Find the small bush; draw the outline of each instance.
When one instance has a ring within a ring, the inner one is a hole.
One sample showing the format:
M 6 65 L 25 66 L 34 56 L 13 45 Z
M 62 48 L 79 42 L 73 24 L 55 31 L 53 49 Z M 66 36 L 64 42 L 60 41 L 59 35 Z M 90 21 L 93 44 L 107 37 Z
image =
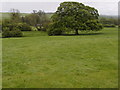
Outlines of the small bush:
M 13 28 L 13 30 L 11 32 L 11 36 L 14 37 L 22 37 L 23 35 L 21 31 L 22 30 L 20 30 L 17 28 Z
M 18 27 L 18 23 L 14 23 L 10 22 L 12 23 L 8 22 L 3 22 L 2 25 L 2 37 L 5 37 L 3 38 L 8 37 L 22 37 L 23 36 L 22 32 Z
M 5 27 L 1 30 L 3 30 L 2 33 L 2 37 L 10 37 L 11 36 L 10 31 L 8 27 Z
M 31 27 L 32 31 L 38 31 L 36 27 L 32 26 Z
M 2 37 L 6 38 L 7 37 L 22 37 L 23 35 L 21 31 L 17 28 L 14 27 L 11 31 L 8 27 L 5 27 L 3 28 Z
M 18 28 L 20 29 L 18 30 L 25 31 L 32 31 L 32 29 L 28 24 L 24 23 L 19 23 L 15 26 Z

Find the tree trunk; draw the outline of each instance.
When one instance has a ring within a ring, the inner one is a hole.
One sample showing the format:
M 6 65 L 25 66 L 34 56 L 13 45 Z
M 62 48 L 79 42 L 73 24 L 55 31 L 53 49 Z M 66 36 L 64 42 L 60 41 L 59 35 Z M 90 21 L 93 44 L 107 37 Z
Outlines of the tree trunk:
M 75 34 L 78 35 L 79 35 L 78 30 L 75 30 Z

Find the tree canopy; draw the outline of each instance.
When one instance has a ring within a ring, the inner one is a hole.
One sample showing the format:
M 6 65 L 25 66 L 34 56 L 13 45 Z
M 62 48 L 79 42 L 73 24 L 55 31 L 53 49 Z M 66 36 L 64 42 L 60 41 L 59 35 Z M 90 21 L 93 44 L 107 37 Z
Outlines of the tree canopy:
M 21 22 L 20 11 L 17 9 L 11 9 L 10 12 L 10 17 L 11 21 L 10 22 L 16 23 Z
M 49 21 L 44 11 L 40 10 L 39 11 L 33 10 L 33 13 L 26 16 L 24 19 L 25 22 L 32 26 L 35 26 L 39 31 L 46 26 L 46 25 Z
M 57 10 L 52 17 L 53 22 L 51 26 L 52 27 L 52 31 L 53 33 L 53 29 L 57 30 L 57 28 L 59 33 L 60 28 L 65 28 L 65 30 L 61 30 L 61 32 L 64 32 L 66 30 L 72 30 L 76 33 L 74 34 L 79 34 L 78 31 L 79 30 L 98 30 L 102 29 L 102 25 L 100 24 L 98 19 L 99 15 L 98 10 L 92 7 L 86 6 L 84 4 L 77 2 L 65 2 L 61 3 Z

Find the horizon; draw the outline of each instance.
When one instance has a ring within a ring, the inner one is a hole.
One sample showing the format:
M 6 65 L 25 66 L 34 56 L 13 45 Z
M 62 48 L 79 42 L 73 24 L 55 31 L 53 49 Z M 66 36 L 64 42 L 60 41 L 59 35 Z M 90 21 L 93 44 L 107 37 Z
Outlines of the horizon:
M 118 15 L 109 15 L 99 14 L 99 16 L 117 16 L 118 18 Z M 22 14 L 30 14 L 32 13 L 23 12 L 19 12 Z M 45 12 L 46 14 L 51 13 L 56 13 L 54 12 Z M 10 12 L 0 12 L 1 13 L 12 13 Z

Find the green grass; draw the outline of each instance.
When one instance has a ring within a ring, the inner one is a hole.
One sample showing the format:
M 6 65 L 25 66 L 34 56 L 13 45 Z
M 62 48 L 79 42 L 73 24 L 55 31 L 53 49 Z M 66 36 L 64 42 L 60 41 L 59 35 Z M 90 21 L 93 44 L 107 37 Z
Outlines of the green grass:
M 3 76 L 3 88 L 115 88 L 119 86 L 117 86 L 118 78 L 118 69 L 117 71 L 118 63 L 118 51 L 117 53 L 118 47 L 118 32 L 117 28 L 106 28 L 100 32 L 104 33 L 102 34 L 94 35 L 90 35 L 68 36 L 47 36 L 47 34 L 43 32 L 24 32 L 25 37 L 17 38 L 4 38 L 2 39 L 3 43 Z
M 5 19 L 9 19 L 10 18 L 10 14 L 8 13 L 0 13 L 0 20 Z

